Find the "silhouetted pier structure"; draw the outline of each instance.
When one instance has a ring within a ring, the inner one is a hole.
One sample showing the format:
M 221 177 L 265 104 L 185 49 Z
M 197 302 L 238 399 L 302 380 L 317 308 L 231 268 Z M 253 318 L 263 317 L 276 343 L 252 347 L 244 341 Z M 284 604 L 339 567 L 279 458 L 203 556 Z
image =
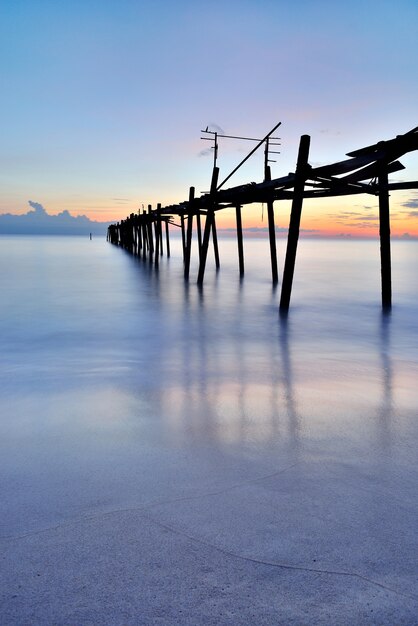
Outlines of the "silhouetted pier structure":
M 265 203 L 267 208 L 272 278 L 274 284 L 278 283 L 274 205 L 274 201 L 285 200 L 292 201 L 280 301 L 280 311 L 285 314 L 289 308 L 296 258 L 303 202 L 304 198 L 323 198 L 353 195 L 365 193 L 379 197 L 379 221 L 382 305 L 384 309 L 390 309 L 392 302 L 389 192 L 395 190 L 418 189 L 418 181 L 389 183 L 388 175 L 404 169 L 398 159 L 405 154 L 418 149 L 418 127 L 402 135 L 347 153 L 348 159 L 328 165 L 313 168 L 309 163 L 310 136 L 306 135 L 301 136 L 295 172 L 279 178 L 272 179 L 269 164 L 269 142 L 279 123 L 261 140 L 253 140 L 259 143 L 232 172 L 218 185 L 219 169 L 216 164 L 217 148 L 217 133 L 214 133 L 214 163 L 210 191 L 196 198 L 194 187 L 190 187 L 188 200 L 175 205 L 148 207 L 147 211 L 129 216 L 124 220 L 108 227 L 107 241 L 122 247 L 135 255 L 149 258 L 157 267 L 163 251 L 164 229 L 166 254 L 170 256 L 169 226 L 175 218 L 179 218 L 181 231 L 185 280 L 189 280 L 194 218 L 196 222 L 198 242 L 199 266 L 197 281 L 199 285 L 203 285 L 208 249 L 212 238 L 216 268 L 220 267 L 216 223 L 216 213 L 227 208 L 235 208 L 239 269 L 240 276 L 244 275 L 244 254 L 242 224 L 242 206 L 254 203 Z M 232 175 L 263 143 L 265 147 L 264 182 L 246 184 L 226 189 L 221 188 Z M 201 223 L 202 217 L 205 221 L 203 233 Z

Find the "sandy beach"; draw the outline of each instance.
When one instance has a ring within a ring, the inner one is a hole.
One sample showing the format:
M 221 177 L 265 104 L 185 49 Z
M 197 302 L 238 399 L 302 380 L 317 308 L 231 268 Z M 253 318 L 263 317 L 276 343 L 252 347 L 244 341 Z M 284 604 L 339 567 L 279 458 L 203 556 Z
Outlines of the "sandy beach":
M 223 243 L 221 274 L 210 273 L 202 295 L 193 283 L 187 289 L 181 279 L 181 264 L 174 248 L 172 259 L 163 261 L 159 273 L 104 241 L 69 238 L 47 242 L 34 238 L 18 251 L 11 237 L 1 246 L 12 270 L 3 275 L 1 398 L 1 520 L 0 623 L 4 626 L 32 626 L 252 624 L 412 625 L 417 623 L 417 463 L 418 425 L 417 293 L 410 278 L 414 244 L 394 246 L 395 305 L 390 316 L 381 315 L 379 303 L 377 242 L 321 244 L 308 242 L 303 246 L 289 319 L 280 320 L 262 242 L 248 243 L 254 261 L 243 283 L 238 281 L 235 249 Z M 371 261 L 364 279 L 357 257 Z M 334 244 L 342 254 L 336 263 Z

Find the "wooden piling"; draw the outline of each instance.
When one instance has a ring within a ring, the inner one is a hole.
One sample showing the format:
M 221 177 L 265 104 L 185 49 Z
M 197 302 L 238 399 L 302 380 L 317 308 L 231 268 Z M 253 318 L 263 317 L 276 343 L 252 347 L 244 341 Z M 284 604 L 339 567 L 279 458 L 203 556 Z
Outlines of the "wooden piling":
M 147 215 L 145 210 L 143 210 L 142 219 L 143 244 L 144 242 L 143 250 L 143 252 L 144 258 L 149 248 L 148 228 L 147 223 Z
M 184 277 L 187 281 L 189 277 L 190 265 L 191 253 L 192 239 L 193 217 L 193 204 L 195 193 L 195 188 L 190 186 L 189 195 L 189 210 L 187 226 L 187 234 L 185 250 L 184 275 Z
M 308 175 L 308 164 L 310 141 L 310 135 L 302 135 L 300 142 L 295 177 L 293 197 L 289 227 L 288 238 L 281 293 L 280 307 L 280 311 L 286 313 L 289 308 L 293 279 L 299 233 L 305 183 Z
M 182 244 L 183 258 L 183 262 L 185 262 L 186 250 L 186 244 L 185 225 L 185 220 L 184 215 L 183 213 L 180 217 L 181 229 Z
M 198 278 L 197 282 L 200 286 L 203 284 L 208 248 L 212 223 L 214 216 L 214 211 L 210 210 L 207 213 L 206 218 L 202 244 L 201 250 L 201 254 L 199 266 Z
M 237 204 L 236 209 L 236 215 L 237 237 L 238 248 L 239 264 L 239 270 L 240 276 L 244 276 L 244 263 L 243 244 L 242 225 L 241 206 Z
M 199 260 L 199 262 L 201 257 L 202 239 L 201 216 L 201 215 L 199 210 L 196 215 L 197 233 L 198 240 Z
M 389 200 L 387 163 L 383 161 L 379 163 L 378 187 L 379 185 L 379 225 L 380 247 L 381 269 L 381 281 L 382 307 L 387 310 L 391 308 L 392 302 L 391 265 L 390 219 Z
M 219 173 L 219 168 L 214 166 L 213 170 L 210 194 L 212 199 L 212 205 L 207 212 L 203 237 L 199 267 L 197 284 L 202 285 L 203 283 L 210 236 L 214 221 L 214 208 L 216 200 L 216 190 Z
M 128 243 L 129 247 L 129 251 L 131 254 L 135 254 L 135 250 L 134 229 L 134 215 L 132 212 L 129 217 L 128 225 L 129 231 L 129 238 Z
M 148 204 L 148 214 L 147 218 L 148 222 L 148 234 L 149 252 L 151 258 L 154 252 L 154 245 L 152 227 L 152 206 Z
M 218 245 L 217 232 L 216 225 L 215 212 L 213 212 L 212 227 L 212 235 L 214 251 L 215 263 L 216 268 L 218 271 L 220 267 L 219 252 Z
M 171 257 L 170 256 L 170 249 L 169 230 L 169 222 L 168 217 L 165 221 L 166 242 L 166 250 L 167 258 Z
M 154 260 L 155 266 L 157 269 L 159 265 L 160 249 L 160 238 L 158 226 L 159 226 L 159 217 L 157 213 L 154 224 L 155 242 L 155 251 Z M 159 204 L 157 205 L 157 211 L 158 209 Z
M 267 202 L 267 207 L 268 225 L 269 235 L 270 253 L 271 261 L 272 281 L 275 286 L 278 282 L 278 267 L 277 260 L 276 237 L 275 224 L 274 211 L 273 200 L 269 199 Z M 266 163 L 265 170 L 265 181 L 271 181 L 271 171 L 270 167 Z
M 138 253 L 137 251 L 138 257 L 141 253 L 142 247 L 142 233 L 141 220 L 141 216 L 137 214 L 137 224 L 136 229 L 138 240 L 137 238 L 138 246 Z

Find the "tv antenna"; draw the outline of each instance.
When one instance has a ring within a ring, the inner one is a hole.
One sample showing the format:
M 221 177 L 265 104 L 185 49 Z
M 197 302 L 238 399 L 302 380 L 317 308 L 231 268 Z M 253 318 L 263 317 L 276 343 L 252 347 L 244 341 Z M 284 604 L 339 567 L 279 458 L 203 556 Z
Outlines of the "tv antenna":
M 210 131 L 208 125 L 205 130 L 201 130 L 202 133 L 212 135 L 212 137 L 201 137 L 202 140 L 212 141 L 214 145 L 210 148 L 214 150 L 214 160 L 213 167 L 215 168 L 217 164 L 218 150 L 218 138 L 224 138 L 248 141 L 253 141 L 258 142 L 256 146 L 222 182 L 217 188 L 218 191 L 223 185 L 254 153 L 263 143 L 265 143 L 264 158 L 264 177 L 267 181 L 269 174 L 269 162 L 277 162 L 269 158 L 270 153 L 279 154 L 281 153 L 279 151 L 271 150 L 270 146 L 276 147 L 282 145 L 277 141 L 280 141 L 281 137 L 272 137 L 273 132 L 281 125 L 280 121 L 263 139 L 241 136 L 233 136 L 219 133 L 216 131 Z

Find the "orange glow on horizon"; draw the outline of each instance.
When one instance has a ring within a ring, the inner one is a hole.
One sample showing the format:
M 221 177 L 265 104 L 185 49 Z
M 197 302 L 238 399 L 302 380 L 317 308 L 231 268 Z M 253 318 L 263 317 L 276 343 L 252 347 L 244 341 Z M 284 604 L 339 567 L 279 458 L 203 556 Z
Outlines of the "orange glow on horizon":
M 374 196 L 366 196 L 362 195 L 304 201 L 301 222 L 301 236 L 371 238 L 379 237 L 379 220 L 378 199 Z M 55 215 L 67 210 L 73 217 L 85 216 L 94 221 L 114 223 L 122 220 L 131 214 L 147 208 L 148 204 L 129 198 L 95 199 L 83 197 L 74 201 L 70 198 L 64 201 L 49 197 L 45 202 L 45 208 L 49 215 Z M 391 233 L 394 238 L 407 237 L 418 238 L 418 213 L 405 202 L 409 197 L 399 194 L 392 194 L 390 203 L 391 219 Z M 242 206 L 242 223 L 247 236 L 265 235 L 268 228 L 267 207 L 260 204 L 251 204 Z M 275 219 L 278 237 L 287 236 L 291 206 L 291 201 L 277 201 L 274 205 Z M 235 208 L 231 207 L 216 213 L 218 230 L 235 232 L 236 218 Z M 28 206 L 14 211 L 5 211 L 21 215 L 32 209 Z M 177 202 L 171 199 L 166 199 L 165 205 Z

